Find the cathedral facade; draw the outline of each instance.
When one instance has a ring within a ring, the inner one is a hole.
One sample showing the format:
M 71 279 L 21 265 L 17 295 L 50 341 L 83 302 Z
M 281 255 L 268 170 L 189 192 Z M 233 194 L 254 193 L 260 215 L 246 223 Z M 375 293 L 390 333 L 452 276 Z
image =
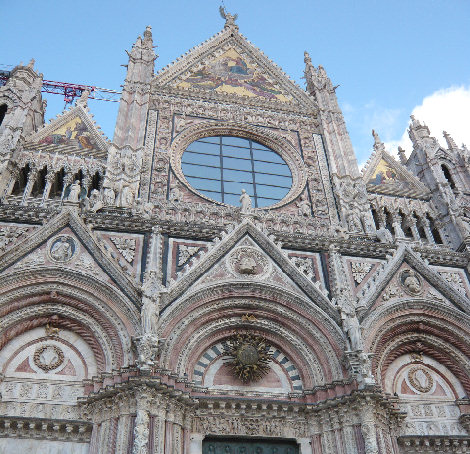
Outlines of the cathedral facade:
M 332 83 L 322 66 L 315 67 L 305 52 L 306 89 L 302 89 L 239 32 L 234 16 L 224 12 L 225 26 L 221 31 L 168 66 L 154 72 L 156 58 L 150 26 L 131 48 L 113 141 L 103 136 L 87 105 L 87 92 L 69 109 L 45 124 L 45 102 L 41 99 L 42 76 L 31 64 L 14 67 L 0 92 L 0 452 L 42 454 L 374 454 L 470 452 L 470 285 L 468 276 L 470 231 L 470 151 L 444 133 L 447 147 L 442 147 L 418 119 L 412 118 L 408 131 L 414 147 L 409 157 L 400 149 L 398 161 L 386 151 L 377 133 L 373 131 L 374 153 L 360 172 Z

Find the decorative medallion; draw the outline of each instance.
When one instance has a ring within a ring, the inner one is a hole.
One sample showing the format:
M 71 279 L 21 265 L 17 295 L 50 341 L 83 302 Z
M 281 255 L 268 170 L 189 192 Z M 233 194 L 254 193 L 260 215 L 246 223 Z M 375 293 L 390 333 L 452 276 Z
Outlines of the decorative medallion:
M 36 366 L 43 370 L 47 372 L 55 369 L 59 367 L 64 361 L 64 355 L 62 350 L 58 347 L 54 345 L 44 345 L 36 349 L 33 359 Z
M 225 352 L 230 358 L 229 364 L 235 377 L 246 383 L 257 381 L 267 374 L 269 370 L 268 364 L 271 360 L 270 347 L 267 342 L 263 337 L 249 334 L 238 334 L 231 337 L 225 345 Z
M 65 263 L 70 261 L 73 257 L 77 255 L 79 248 L 78 244 L 71 236 L 67 235 L 60 235 L 53 238 L 49 241 L 47 250 L 49 258 L 53 261 L 59 263 Z
M 255 277 L 259 278 L 267 274 L 270 270 L 270 265 L 268 259 L 257 249 L 250 247 L 240 247 L 235 249 L 229 257 L 228 262 L 231 271 L 238 275 L 241 275 L 248 278 Z
M 429 371 L 422 367 L 419 366 L 411 368 L 408 372 L 408 380 L 411 386 L 417 390 L 422 393 L 426 393 L 430 391 L 433 387 L 434 381 Z
M 414 295 L 418 295 L 422 292 L 423 288 L 421 279 L 417 273 L 409 269 L 406 269 L 401 272 L 399 277 L 399 281 L 404 289 L 408 294 Z

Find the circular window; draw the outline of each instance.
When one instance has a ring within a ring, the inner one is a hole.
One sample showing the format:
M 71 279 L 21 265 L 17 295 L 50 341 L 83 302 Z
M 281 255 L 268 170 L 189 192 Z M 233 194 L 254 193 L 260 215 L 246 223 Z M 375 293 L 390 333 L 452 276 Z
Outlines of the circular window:
M 215 136 L 202 138 L 193 142 L 187 147 L 182 156 L 181 167 L 186 179 L 196 191 L 214 200 L 231 205 L 238 206 L 240 195 L 243 188 L 250 195 L 254 207 L 258 208 L 272 205 L 283 199 L 291 189 L 292 183 L 292 175 L 289 167 L 280 155 L 271 149 L 253 140 L 238 137 L 226 136 Z

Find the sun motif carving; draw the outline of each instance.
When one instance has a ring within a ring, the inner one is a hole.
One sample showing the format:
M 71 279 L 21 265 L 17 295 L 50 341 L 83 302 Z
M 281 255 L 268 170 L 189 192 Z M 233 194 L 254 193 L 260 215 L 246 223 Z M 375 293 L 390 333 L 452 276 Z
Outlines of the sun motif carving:
M 43 370 L 47 372 L 53 370 L 57 368 L 63 363 L 64 359 L 64 354 L 62 350 L 58 347 L 53 345 L 44 345 L 38 348 L 37 348 L 34 354 L 33 360 L 36 366 Z
M 225 352 L 230 358 L 228 363 L 231 367 L 232 373 L 244 383 L 254 382 L 259 380 L 269 372 L 269 364 L 271 360 L 270 347 L 262 336 L 258 336 L 249 334 L 238 334 L 231 337 L 227 342 L 225 348 Z
M 414 367 L 408 371 L 408 380 L 411 386 L 417 390 L 422 393 L 426 393 L 430 391 L 433 387 L 434 381 L 429 371 L 422 367 Z

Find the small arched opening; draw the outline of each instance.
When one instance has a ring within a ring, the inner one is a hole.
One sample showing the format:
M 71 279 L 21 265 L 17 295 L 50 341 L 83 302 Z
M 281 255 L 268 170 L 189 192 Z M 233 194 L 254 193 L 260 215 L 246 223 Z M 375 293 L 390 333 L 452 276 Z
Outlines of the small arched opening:
M 28 173 L 29 175 L 31 169 L 30 168 L 29 164 L 27 164 L 22 168 L 21 168 L 17 179 L 14 185 L 12 190 L 11 195 L 15 196 L 19 196 L 23 194 L 24 190 L 25 190 L 28 179 Z
M 449 169 L 446 165 L 442 164 L 441 166 L 444 176 L 448 182 L 451 188 L 451 189 L 455 189 L 456 187 L 455 183 L 452 177 L 451 173 Z
M 8 109 L 6 104 L 1 104 L 0 107 L 0 126 L 1 126 L 6 115 Z

